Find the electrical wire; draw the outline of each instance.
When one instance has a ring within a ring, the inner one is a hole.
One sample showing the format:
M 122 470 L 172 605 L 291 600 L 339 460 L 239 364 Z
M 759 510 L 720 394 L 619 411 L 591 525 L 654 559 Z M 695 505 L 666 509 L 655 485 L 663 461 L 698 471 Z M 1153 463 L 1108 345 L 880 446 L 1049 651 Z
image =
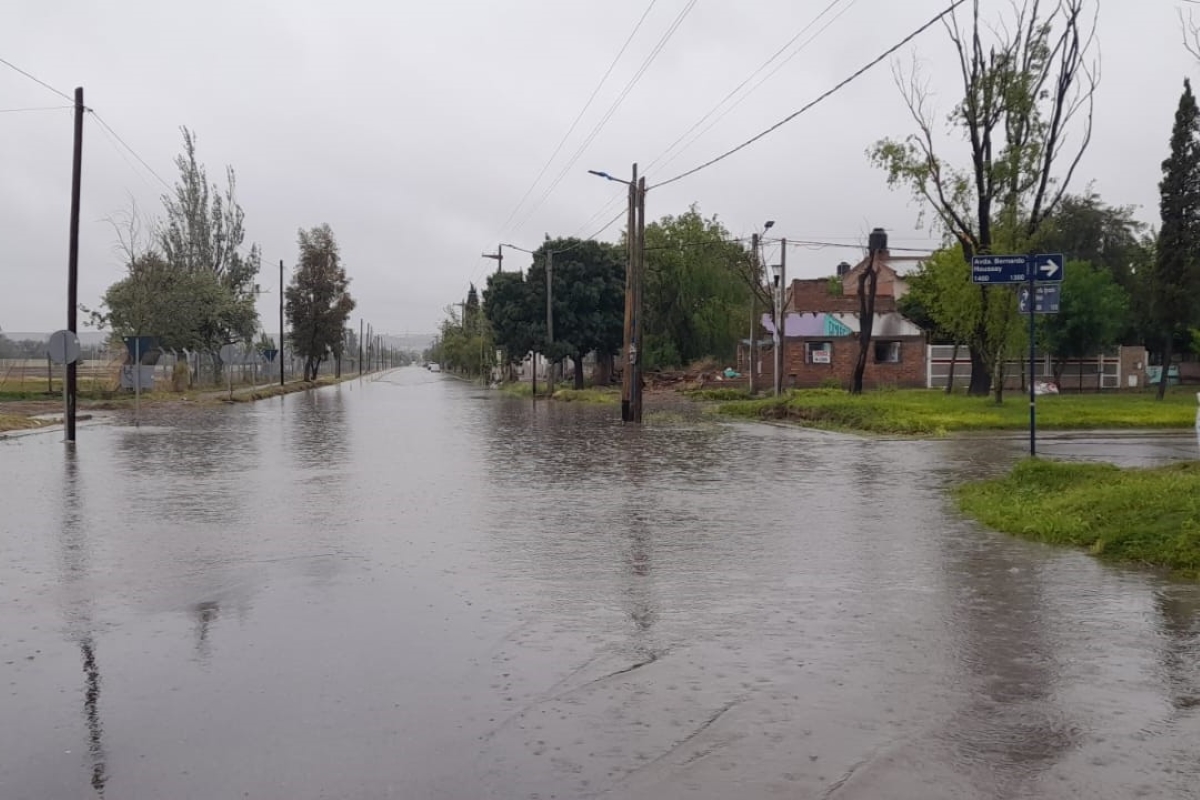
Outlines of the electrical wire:
M 651 0 L 596 86 L 562 138 L 501 227 L 500 233 L 502 234 L 527 200 L 568 140 L 608 79 L 658 0 Z
M 671 184 L 697 173 L 720 162 L 755 143 L 782 127 L 836 93 L 888 58 L 962 5 L 967 0 L 955 0 L 948 7 L 842 81 L 793 113 L 744 142 L 714 158 L 680 174 L 649 187 L 657 188 Z
M 793 36 L 762 64 L 741 82 L 646 166 L 647 173 L 694 131 L 720 110 L 723 105 L 732 99 L 756 77 L 835 7 L 845 0 L 832 0 L 829 4 Z M 732 106 L 723 113 L 670 159 L 666 163 L 670 162 L 716 124 L 774 74 L 781 67 L 794 57 L 851 7 L 856 0 L 850 0 L 849 4 L 816 34 L 798 48 L 781 64 L 761 81 L 755 85 Z
M 3 64 L 52 92 L 62 97 L 69 102 L 74 103 L 74 98 L 70 96 L 12 63 L 0 57 L 0 64 Z
M 546 201 L 605 126 L 662 51 L 699 0 L 689 0 L 682 9 L 628 82 L 603 116 L 597 123 L 534 206 L 528 210 L 515 227 L 522 227 Z
M 0 109 L 0 113 L 10 113 L 33 112 L 47 111 L 66 110 L 72 109 L 75 106 L 72 105 L 68 106 L 54 106 L 36 107 L 16 108 Z
M 133 148 L 128 145 L 96 111 L 89 109 L 92 115 L 101 126 L 109 133 L 152 175 L 169 191 L 173 191 L 173 187 L 162 178 Z

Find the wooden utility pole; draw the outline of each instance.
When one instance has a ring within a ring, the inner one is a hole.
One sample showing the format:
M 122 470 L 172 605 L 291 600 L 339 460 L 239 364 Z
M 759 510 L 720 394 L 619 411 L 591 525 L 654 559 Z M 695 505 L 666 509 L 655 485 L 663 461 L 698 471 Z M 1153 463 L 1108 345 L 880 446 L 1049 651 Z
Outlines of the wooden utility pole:
M 279 374 L 281 387 L 285 384 L 284 360 L 285 326 L 284 311 L 284 262 L 281 258 L 279 266 L 280 270 L 279 287 L 280 285 L 279 317 L 280 335 L 277 356 L 279 360 Z
M 481 257 L 495 260 L 497 263 L 497 268 L 496 272 L 499 273 L 502 271 L 503 251 L 504 244 L 499 244 L 496 253 L 493 254 L 489 253 L 485 253 L 481 254 Z
M 78 263 L 81 181 L 83 120 L 85 110 L 83 87 L 76 87 L 74 95 L 74 132 L 69 242 L 67 331 L 77 334 L 78 288 Z M 65 389 L 66 403 L 64 424 L 66 441 L 74 444 L 76 437 L 77 380 L 77 360 L 66 365 Z M 134 372 L 140 376 L 138 365 L 134 364 Z
M 641 360 L 643 356 L 644 344 L 642 336 L 642 319 L 644 264 L 645 199 L 646 189 L 645 177 L 638 179 L 636 191 L 637 204 L 636 209 L 637 245 L 635 279 L 633 298 L 634 307 L 633 314 L 632 345 L 633 356 L 631 360 L 632 374 L 631 414 L 633 423 L 642 423 L 642 377 Z
M 756 318 L 757 310 L 757 292 L 751 292 L 751 307 L 750 328 L 748 344 L 748 362 L 749 388 L 751 395 L 756 392 L 756 340 L 757 322 Z M 757 286 L 761 287 L 759 256 L 760 238 L 758 233 L 753 233 L 752 238 L 752 270 Z
M 781 395 L 784 387 L 783 371 L 786 365 L 785 353 L 786 345 L 786 267 L 787 239 L 781 239 L 780 272 L 777 303 L 778 307 L 776 324 L 779 333 L 775 356 L 776 373 L 775 378 L 775 396 Z
M 634 306 L 633 299 L 635 278 L 637 243 L 636 217 L 637 197 L 637 163 L 633 167 L 633 178 L 629 185 L 627 220 L 627 263 L 626 272 L 623 340 L 622 398 L 621 402 L 622 422 L 632 421 L 632 403 L 633 369 L 636 358 L 633 334 Z
M 546 313 L 547 335 L 547 346 L 548 356 L 553 354 L 554 333 L 552 299 L 553 285 L 553 252 L 547 245 L 545 270 L 546 274 Z M 548 383 L 552 395 L 556 384 L 554 362 L 549 362 L 548 367 Z

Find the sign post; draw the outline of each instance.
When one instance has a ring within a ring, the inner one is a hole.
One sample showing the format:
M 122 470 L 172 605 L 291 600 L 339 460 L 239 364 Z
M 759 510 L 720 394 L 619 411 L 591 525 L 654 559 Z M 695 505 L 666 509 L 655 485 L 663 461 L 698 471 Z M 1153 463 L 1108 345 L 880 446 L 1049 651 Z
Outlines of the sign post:
M 71 330 L 60 330 L 52 334 L 47 345 L 47 356 L 54 363 L 69 365 L 76 363 L 80 355 L 81 349 L 77 335 Z M 63 388 L 65 442 L 70 443 L 75 442 L 75 419 L 73 403 L 69 391 L 69 382 L 64 376 Z
M 1063 254 L 1037 254 L 1033 255 L 990 255 L 974 256 L 971 260 L 971 282 L 978 284 L 1027 284 L 1019 293 L 1019 311 L 1029 315 L 1029 359 L 1030 457 L 1036 457 L 1036 389 L 1035 380 L 1036 358 L 1036 313 L 1058 313 L 1059 286 L 1038 287 L 1038 283 L 1059 284 L 1063 280 L 1064 264 Z

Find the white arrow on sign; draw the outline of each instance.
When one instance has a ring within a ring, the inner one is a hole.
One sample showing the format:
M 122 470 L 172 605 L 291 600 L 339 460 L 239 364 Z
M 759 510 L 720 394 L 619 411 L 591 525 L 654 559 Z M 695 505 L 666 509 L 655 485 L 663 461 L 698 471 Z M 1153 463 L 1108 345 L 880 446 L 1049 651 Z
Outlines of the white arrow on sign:
M 1050 260 L 1048 260 L 1037 268 L 1047 279 L 1053 277 L 1059 269 L 1058 264 Z

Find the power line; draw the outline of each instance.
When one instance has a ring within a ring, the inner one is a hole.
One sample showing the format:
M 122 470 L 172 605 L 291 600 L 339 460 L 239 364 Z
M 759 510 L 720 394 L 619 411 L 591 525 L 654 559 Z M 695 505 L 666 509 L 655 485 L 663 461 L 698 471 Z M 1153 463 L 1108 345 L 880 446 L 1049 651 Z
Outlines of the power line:
M 169 191 L 173 191 L 173 187 L 164 180 L 140 155 L 121 138 L 95 110 L 89 109 L 92 115 L 101 126 L 109 133 L 152 175 Z
M 654 185 L 648 188 L 657 188 L 670 184 L 697 173 L 721 161 L 755 143 L 817 105 L 842 89 L 883 61 L 955 10 L 966 0 L 955 0 L 951 5 L 851 75 L 795 112 L 739 145 L 712 159 L 678 175 Z
M 529 220 L 532 216 L 550 196 L 604 127 L 658 56 L 699 0 L 689 0 L 682 9 L 645 59 L 637 71 L 628 82 L 604 115 L 594 127 L 534 206 L 525 214 L 517 225 L 519 227 Z
M 843 0 L 832 0 L 829 4 L 763 63 L 726 95 L 703 116 L 646 166 L 648 172 L 665 156 L 670 152 L 751 82 L 755 77 L 770 65 L 802 36 Z M 736 103 L 714 120 L 713 126 L 738 104 L 752 93 L 776 72 L 772 71 L 769 75 L 753 87 Z M 786 63 L 817 37 L 814 36 L 794 51 L 780 66 Z M 850 4 L 830 22 L 836 21 L 856 0 L 850 0 Z M 711 125 L 691 142 L 692 143 L 710 129 Z M 827 24 L 817 35 L 826 30 Z M 681 154 L 686 146 L 675 155 Z
M 74 103 L 74 98 L 28 72 L 18 67 L 14 64 L 0 57 L 0 63 L 5 65 L 52 92 L 62 97 L 69 102 Z
M 533 181 L 518 202 L 501 227 L 501 233 L 503 233 L 549 168 L 595 99 L 601 89 L 607 81 L 619 61 L 655 5 L 658 0 L 651 0 L 648 5 L 596 86 L 562 138 Z
M 72 109 L 73 105 L 71 106 L 52 106 L 36 107 L 16 108 L 0 109 L 0 113 L 13 113 L 30 112 L 51 111 Z

